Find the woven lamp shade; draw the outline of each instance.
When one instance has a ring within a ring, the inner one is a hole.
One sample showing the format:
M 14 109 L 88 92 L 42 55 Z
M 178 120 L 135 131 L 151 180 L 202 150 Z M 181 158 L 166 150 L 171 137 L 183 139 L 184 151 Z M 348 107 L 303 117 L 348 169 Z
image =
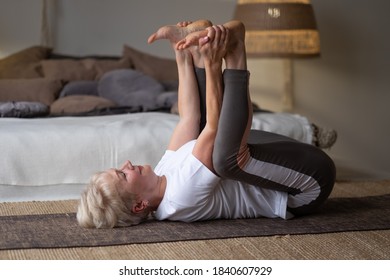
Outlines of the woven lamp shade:
M 243 22 L 246 27 L 246 48 L 248 56 L 255 57 L 284 57 L 288 58 L 307 57 L 315 57 L 320 55 L 320 38 L 315 19 L 314 11 L 309 0 L 238 0 L 235 12 L 234 18 Z

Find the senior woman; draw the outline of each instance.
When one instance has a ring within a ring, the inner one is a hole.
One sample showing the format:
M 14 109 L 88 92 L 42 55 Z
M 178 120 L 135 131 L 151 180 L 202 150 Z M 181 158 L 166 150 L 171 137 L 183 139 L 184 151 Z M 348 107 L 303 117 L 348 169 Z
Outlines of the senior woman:
M 335 167 L 333 161 L 321 150 L 313 145 L 305 144 L 283 136 L 262 131 L 251 131 L 252 109 L 248 86 L 250 76 L 247 68 L 245 46 L 245 27 L 240 21 L 232 21 L 225 24 L 212 26 L 210 22 L 202 20 L 193 23 L 183 22 L 175 26 L 164 26 L 149 38 L 149 43 L 161 39 L 169 39 L 175 52 L 179 76 L 179 110 L 180 120 L 174 131 L 166 151 L 154 170 L 149 165 L 137 166 L 127 161 L 119 168 L 115 168 L 95 174 L 81 197 L 77 215 L 79 224 L 84 227 L 106 228 L 135 225 L 147 219 L 152 212 L 156 220 L 171 220 L 189 222 L 214 219 L 230 219 L 263 217 L 288 219 L 293 217 L 312 213 L 327 199 L 332 190 L 335 179 Z

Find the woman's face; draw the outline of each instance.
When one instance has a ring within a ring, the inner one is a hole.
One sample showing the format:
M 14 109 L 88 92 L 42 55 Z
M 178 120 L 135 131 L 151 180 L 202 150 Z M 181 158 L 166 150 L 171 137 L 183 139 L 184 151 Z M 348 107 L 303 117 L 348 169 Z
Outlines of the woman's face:
M 130 197 L 131 195 L 135 195 L 141 197 L 146 195 L 153 190 L 157 181 L 157 176 L 152 169 L 150 165 L 139 166 L 135 166 L 128 160 L 118 169 L 111 169 L 106 172 L 112 175 L 114 179 L 117 183 L 117 188 L 119 193 L 121 197 Z

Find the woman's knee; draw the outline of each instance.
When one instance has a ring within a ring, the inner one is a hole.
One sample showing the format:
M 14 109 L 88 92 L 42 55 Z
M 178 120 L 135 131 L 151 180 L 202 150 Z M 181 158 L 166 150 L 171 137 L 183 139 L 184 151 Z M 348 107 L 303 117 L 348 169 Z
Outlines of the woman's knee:
M 224 159 L 219 152 L 214 149 L 213 156 L 213 166 L 215 171 L 216 171 L 219 176 L 224 177 L 228 173 L 227 170 L 228 170 L 226 161 Z
M 220 177 L 229 178 L 231 178 L 234 173 L 235 169 L 237 166 L 236 157 L 231 155 L 224 149 L 218 148 L 214 148 L 213 155 L 213 166 L 215 170 Z

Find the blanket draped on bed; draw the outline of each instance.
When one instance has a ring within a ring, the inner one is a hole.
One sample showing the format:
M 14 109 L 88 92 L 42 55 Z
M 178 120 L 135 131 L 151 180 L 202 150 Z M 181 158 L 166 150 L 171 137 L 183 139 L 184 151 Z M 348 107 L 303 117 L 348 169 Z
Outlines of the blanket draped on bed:
M 166 148 L 173 130 L 178 120 L 178 116 L 174 114 L 155 112 L 125 114 L 104 116 L 43 118 L 26 119 L 8 118 L 0 119 L 0 201 L 47 200 L 70 199 L 78 197 L 81 189 L 88 181 L 90 176 L 95 172 L 122 165 L 125 160 L 129 159 L 135 164 L 149 164 L 153 167 L 158 163 Z M 306 118 L 290 114 L 281 114 L 263 113 L 254 115 L 253 127 L 286 135 L 308 143 L 311 139 L 310 126 Z

